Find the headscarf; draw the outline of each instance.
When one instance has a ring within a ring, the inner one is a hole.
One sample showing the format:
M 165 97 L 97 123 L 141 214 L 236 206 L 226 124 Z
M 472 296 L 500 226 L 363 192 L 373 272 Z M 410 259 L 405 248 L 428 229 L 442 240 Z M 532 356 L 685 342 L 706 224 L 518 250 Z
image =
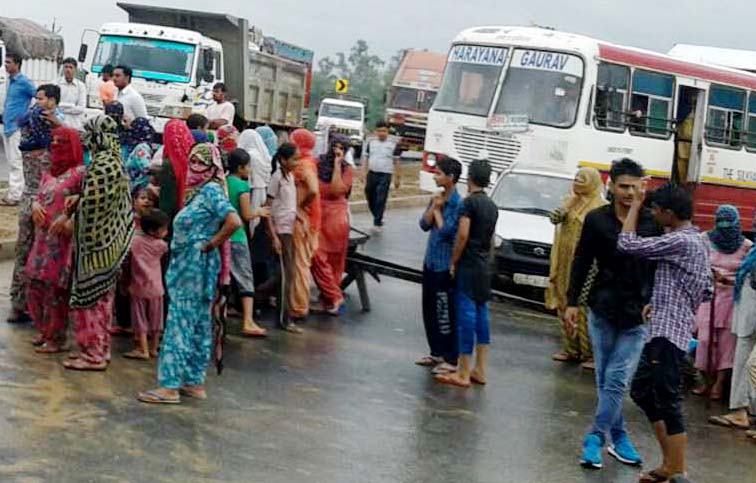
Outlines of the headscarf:
M 603 204 L 602 190 L 603 184 L 599 171 L 594 168 L 582 168 L 577 172 L 573 185 L 572 192 L 565 200 L 563 204 L 563 209 L 582 222 L 587 214 L 595 208 Z
M 21 134 L 21 139 L 19 145 L 19 150 L 25 152 L 49 148 L 52 141 L 52 128 L 50 124 L 44 117 L 44 111 L 40 106 L 34 105 L 19 119 L 18 124 Z
M 188 177 L 187 175 L 184 203 L 186 206 L 201 189 L 209 182 L 216 181 L 225 189 L 225 177 L 220 153 L 217 147 L 210 143 L 201 143 L 195 145 L 191 150 L 189 156 Z
M 752 273 L 756 268 L 756 245 L 754 245 L 741 263 L 737 271 L 734 288 L 734 298 L 735 302 L 739 302 L 741 295 L 743 286 L 748 275 Z M 756 220 L 754 220 L 754 230 L 756 230 Z
M 344 149 L 345 155 L 348 148 L 348 139 L 339 135 L 331 135 L 329 141 L 329 148 L 327 154 L 321 155 L 318 165 L 318 176 L 319 180 L 325 183 L 330 183 L 332 178 L 335 164 L 335 153 L 334 149 L 336 144 L 341 144 Z M 346 167 L 346 162 L 341 162 L 341 169 L 342 175 Z
M 237 144 L 239 148 L 243 149 L 249 154 L 251 161 L 252 175 L 250 179 L 250 186 L 253 188 L 265 188 L 269 185 L 271 177 L 271 166 L 272 160 L 267 148 L 260 134 L 255 129 L 246 129 L 240 134 Z
M 56 141 L 51 146 L 51 160 L 50 173 L 53 177 L 57 177 L 63 174 L 70 169 L 83 165 L 83 149 L 80 137 L 78 131 L 75 129 L 61 126 L 56 128 L 51 132 Z
M 191 133 L 196 143 L 200 143 L 209 142 L 209 137 L 207 133 L 206 132 L 199 129 L 193 129 L 192 128 Z
M 154 152 L 154 145 L 147 143 L 140 143 L 132 149 L 125 163 L 124 167 L 129 177 L 131 190 L 132 193 L 139 189 L 146 188 L 149 183 L 151 175 L 151 169 L 152 159 Z
M 195 142 L 193 137 L 185 122 L 179 119 L 173 119 L 167 123 L 164 129 L 163 142 L 164 140 L 163 159 L 168 159 L 171 164 L 176 181 L 177 203 L 179 209 L 183 207 L 184 203 L 188 166 L 189 154 Z
M 117 130 L 116 132 L 120 143 L 122 147 L 126 145 L 127 141 L 127 132 L 123 125 L 124 113 L 124 106 L 120 102 L 116 101 L 105 105 L 104 110 L 105 115 L 110 117 L 117 122 Z
M 272 158 L 276 154 L 278 147 L 278 139 L 273 129 L 268 126 L 261 126 L 256 128 L 257 133 L 260 135 L 267 148 L 269 154 Z
M 737 251 L 743 243 L 744 239 L 741 228 L 739 212 L 735 206 L 727 204 L 719 206 L 715 215 L 715 228 L 708 232 L 708 237 L 714 248 L 718 251 L 725 254 L 731 254 Z
M 74 239 L 75 243 L 75 260 L 69 306 L 77 308 L 90 307 L 114 288 L 124 259 L 128 253 L 134 230 L 134 223 L 128 178 L 123 170 L 117 135 L 117 124 L 112 118 L 101 115 L 88 121 L 84 127 L 83 142 L 92 152 L 92 162 L 86 173 L 82 195 L 77 208 Z
M 223 154 L 229 153 L 237 148 L 237 140 L 239 136 L 239 132 L 237 128 L 230 124 L 226 124 L 219 128 L 217 131 L 218 146 Z
M 138 144 L 151 144 L 155 142 L 156 133 L 149 120 L 141 117 L 135 119 L 127 130 L 125 130 L 125 141 L 124 145 L 130 153 Z

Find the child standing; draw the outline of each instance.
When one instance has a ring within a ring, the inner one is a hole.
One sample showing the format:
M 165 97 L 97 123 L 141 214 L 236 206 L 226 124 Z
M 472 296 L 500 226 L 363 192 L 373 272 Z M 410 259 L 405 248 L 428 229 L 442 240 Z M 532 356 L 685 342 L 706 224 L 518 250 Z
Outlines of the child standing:
M 266 288 L 280 284 L 282 289 L 279 300 L 280 314 L 279 324 L 282 329 L 294 333 L 303 332 L 291 319 L 289 312 L 289 301 L 292 294 L 292 281 L 294 273 L 294 252 L 295 248 L 292 237 L 294 226 L 297 216 L 297 192 L 293 172 L 298 162 L 298 150 L 292 143 L 283 143 L 276 154 L 279 168 L 272 176 L 268 192 L 268 203 L 270 207 L 271 216 L 268 220 L 268 227 L 274 249 L 281 259 L 281 274 L 265 284 Z
M 136 346 L 134 350 L 123 355 L 127 358 L 145 360 L 157 356 L 158 346 L 163 329 L 164 311 L 164 293 L 161 258 L 168 252 L 168 246 L 164 239 L 168 233 L 169 216 L 159 209 L 149 208 L 141 217 L 141 228 L 134 237 L 131 248 L 131 282 L 129 286 L 129 292 L 131 299 L 131 317 L 135 336 Z M 151 344 L 148 349 L 148 336 L 151 336 Z
M 243 225 L 230 237 L 232 262 L 231 273 L 238 287 L 243 309 L 243 335 L 251 337 L 264 337 L 268 334 L 265 329 L 256 324 L 253 318 L 254 313 L 253 306 L 255 286 L 247 234 Z M 245 223 L 261 217 L 268 217 L 270 212 L 268 207 L 262 207 L 256 210 L 252 208 L 249 184 L 249 179 L 251 172 L 251 160 L 249 155 L 244 149 L 234 149 L 229 154 L 227 162 L 229 175 L 227 181 L 229 199 L 232 205 L 241 216 Z

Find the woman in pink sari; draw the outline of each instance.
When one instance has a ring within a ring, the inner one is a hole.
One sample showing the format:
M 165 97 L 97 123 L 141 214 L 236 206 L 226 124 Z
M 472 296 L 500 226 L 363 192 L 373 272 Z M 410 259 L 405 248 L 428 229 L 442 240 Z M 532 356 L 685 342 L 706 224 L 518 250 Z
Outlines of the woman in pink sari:
M 28 310 L 32 317 L 40 335 L 34 341 L 37 353 L 50 354 L 61 352 L 65 344 L 67 322 L 69 313 L 69 287 L 73 255 L 72 235 L 73 225 L 65 215 L 65 198 L 80 194 L 85 172 L 83 161 L 83 150 L 79 135 L 75 129 L 60 127 L 52 131 L 53 140 L 51 146 L 51 169 L 42 175 L 38 193 L 32 205 L 32 217 L 35 227 L 35 237 L 26 266 L 26 274 L 29 280 L 27 291 Z

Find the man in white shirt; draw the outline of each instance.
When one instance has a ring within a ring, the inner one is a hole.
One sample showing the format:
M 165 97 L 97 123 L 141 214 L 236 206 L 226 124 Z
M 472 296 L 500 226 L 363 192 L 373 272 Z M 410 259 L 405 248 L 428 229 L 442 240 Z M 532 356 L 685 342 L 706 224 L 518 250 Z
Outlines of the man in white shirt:
M 148 118 L 147 108 L 143 97 L 131 86 L 132 74 L 132 69 L 126 66 L 118 66 L 113 69 L 113 81 L 119 91 L 117 101 L 123 105 L 124 113 L 124 122 L 128 125 L 137 118 Z
M 368 142 L 363 162 L 362 175 L 365 185 L 365 192 L 369 209 L 373 217 L 373 233 L 378 233 L 382 231 L 384 213 L 393 177 L 396 190 L 400 188 L 399 160 L 402 150 L 396 141 L 389 138 L 389 131 L 388 124 L 384 121 L 378 121 L 375 130 L 376 138 Z
M 213 87 L 213 99 L 215 103 L 207 108 L 207 117 L 210 121 L 210 129 L 217 129 L 227 124 L 232 125 L 235 115 L 235 108 L 233 104 L 226 100 L 227 89 L 225 84 L 218 82 Z
M 65 124 L 74 129 L 82 130 L 84 122 L 84 115 L 86 107 L 87 95 L 85 84 L 76 78 L 77 68 L 77 61 L 70 57 L 63 60 L 63 76 L 59 78 L 56 84 L 60 89 L 61 93 L 61 100 L 59 106 L 60 111 L 64 114 L 66 120 Z

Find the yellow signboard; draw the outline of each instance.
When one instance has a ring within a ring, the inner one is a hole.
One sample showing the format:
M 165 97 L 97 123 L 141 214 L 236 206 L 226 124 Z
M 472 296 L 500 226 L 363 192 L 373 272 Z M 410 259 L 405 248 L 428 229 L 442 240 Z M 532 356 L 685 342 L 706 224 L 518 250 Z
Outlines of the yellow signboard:
M 348 93 L 349 87 L 349 81 L 346 79 L 338 79 L 335 84 L 335 88 L 336 92 L 340 94 L 344 94 Z

